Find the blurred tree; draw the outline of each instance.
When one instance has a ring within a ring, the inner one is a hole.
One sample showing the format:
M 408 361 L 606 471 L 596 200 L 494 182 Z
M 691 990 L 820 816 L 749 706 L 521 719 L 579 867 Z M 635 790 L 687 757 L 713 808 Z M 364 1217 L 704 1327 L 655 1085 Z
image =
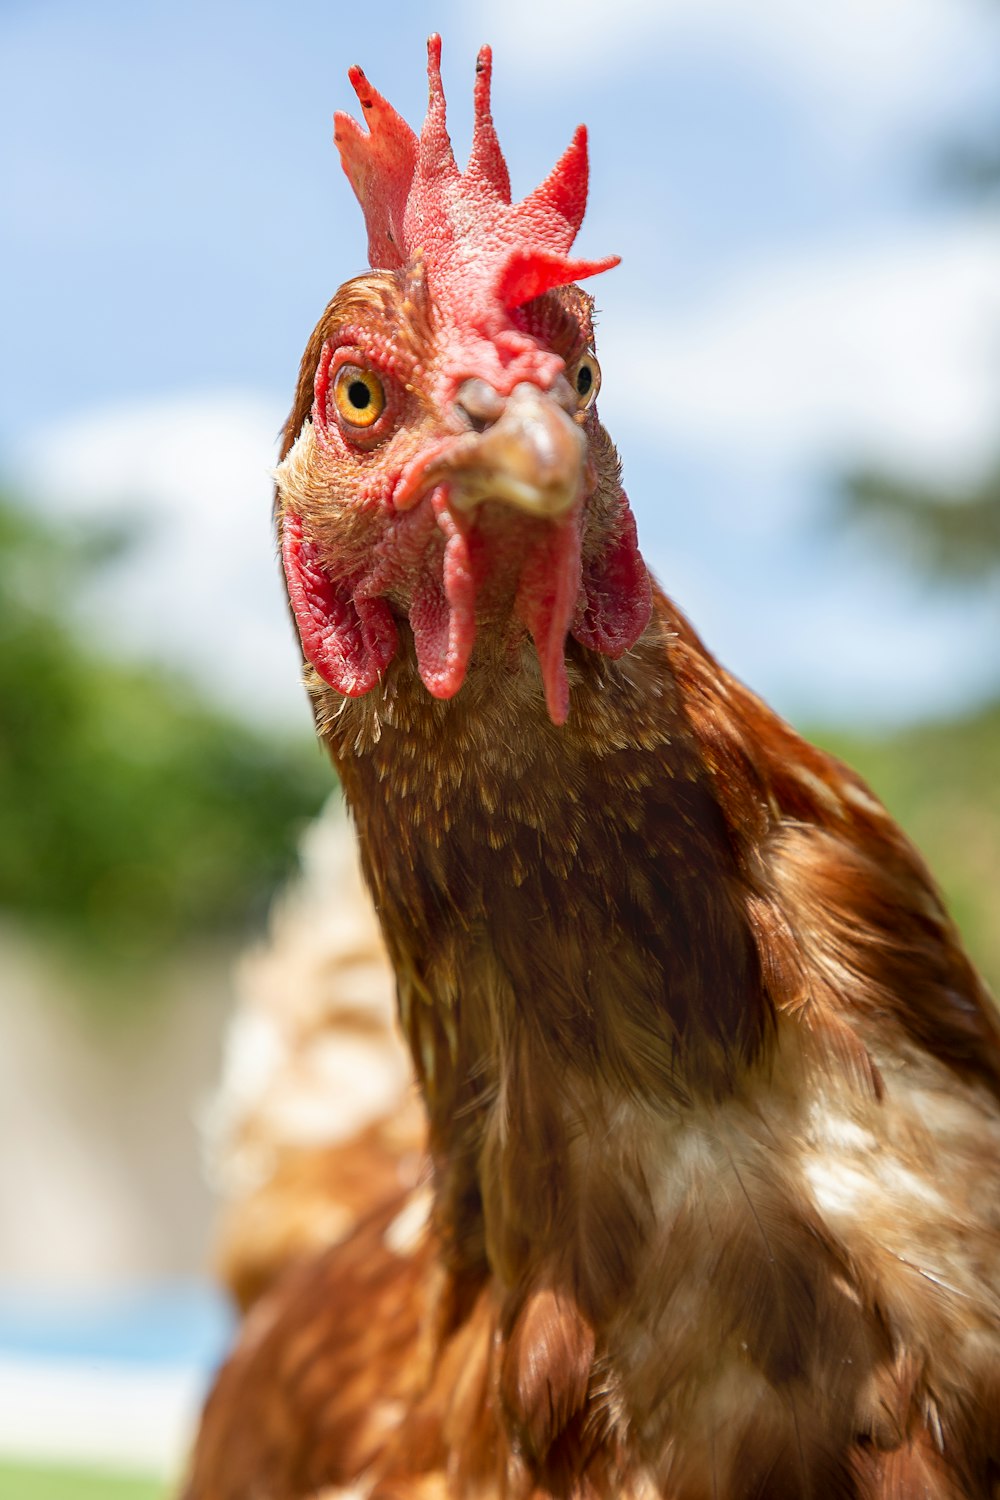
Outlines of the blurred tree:
M 964 138 L 948 142 L 939 153 L 935 165 L 934 176 L 945 188 L 982 201 L 1000 203 L 1000 116 L 973 139 Z
M 41 931 L 66 938 L 91 959 L 145 961 L 199 936 L 242 927 L 291 867 L 298 834 L 332 786 L 332 775 L 311 743 L 284 743 L 255 732 L 202 701 L 191 687 L 158 668 L 111 662 L 79 637 L 72 608 L 81 586 L 124 541 L 115 533 L 66 534 L 40 521 L 6 497 L 0 499 L 0 909 Z
M 848 478 L 848 504 L 854 517 L 879 523 L 910 553 L 911 557 L 933 577 L 985 582 L 1000 574 L 1000 461 L 969 486 L 933 487 L 914 484 L 873 469 L 857 469 Z
M 927 856 L 976 959 L 995 994 L 1000 997 L 1000 775 L 1000 699 L 951 723 L 917 725 L 883 737 L 829 733 L 817 735 L 862 772 Z M 1000 602 L 1000 454 L 973 481 L 944 486 L 920 485 L 872 468 L 854 470 L 845 484 L 848 517 L 878 524 L 929 578 L 992 589 Z M 954 142 L 939 154 L 933 173 L 939 184 L 990 209 L 1000 205 L 1000 119 L 979 140 Z
M 992 465 L 972 482 L 936 487 L 914 484 L 872 468 L 857 469 L 847 477 L 846 492 L 849 515 L 857 519 L 875 521 L 901 542 L 916 563 L 934 578 L 984 583 L 1000 580 L 1000 453 Z M 947 144 L 938 155 L 933 174 L 936 181 L 950 191 L 988 207 L 1000 206 L 1000 119 L 975 139 L 961 140 Z

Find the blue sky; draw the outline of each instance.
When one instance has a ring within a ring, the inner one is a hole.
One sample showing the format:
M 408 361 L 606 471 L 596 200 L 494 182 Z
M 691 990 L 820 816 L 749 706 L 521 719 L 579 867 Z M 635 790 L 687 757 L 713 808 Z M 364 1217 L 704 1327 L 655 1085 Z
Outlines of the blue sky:
M 899 718 L 968 700 L 990 681 L 984 606 L 931 597 L 892 568 L 869 539 L 846 538 L 823 523 L 832 474 L 853 458 L 879 458 L 935 475 L 973 464 L 990 448 L 998 393 L 1000 229 L 927 189 L 926 156 L 939 139 L 983 118 L 1000 69 L 996 7 L 985 0 L 846 0 L 827 15 L 796 0 L 647 0 L 478 3 L 365 7 L 274 3 L 37 3 L 0 9 L 0 129 L 16 149 L 4 196 L 4 346 L 0 465 L 59 512 L 128 511 L 146 522 L 147 541 L 92 602 L 88 620 L 118 646 L 189 666 L 211 690 L 266 715 L 305 718 L 268 535 L 268 467 L 305 338 L 336 285 L 364 265 L 363 227 L 330 143 L 332 110 L 351 102 L 345 68 L 357 60 L 415 125 L 423 118 L 425 34 L 441 29 L 453 136 L 459 153 L 468 144 L 473 60 L 481 39 L 495 44 L 495 113 L 517 193 L 531 190 L 584 118 L 592 131 L 591 208 L 579 243 L 582 254 L 622 253 L 623 267 L 594 284 L 601 309 L 602 415 L 619 443 L 648 561 L 727 662 L 792 715 Z

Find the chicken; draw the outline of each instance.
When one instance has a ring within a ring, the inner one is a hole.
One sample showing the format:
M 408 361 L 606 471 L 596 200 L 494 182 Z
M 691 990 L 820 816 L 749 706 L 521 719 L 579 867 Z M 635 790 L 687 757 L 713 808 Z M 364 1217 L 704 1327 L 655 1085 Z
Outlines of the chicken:
M 430 105 L 419 140 L 357 68 L 350 74 L 369 130 L 339 115 L 335 140 L 367 221 L 371 270 L 337 292 L 307 345 L 278 475 L 277 523 L 316 722 L 341 777 L 396 985 L 399 1013 L 427 1114 L 427 1169 L 408 1181 L 379 1175 L 366 1212 L 324 1249 L 300 1249 L 255 1305 L 209 1400 L 190 1472 L 188 1500 L 451 1500 L 658 1500 L 992 1497 L 1000 1495 L 1000 1025 L 926 868 L 874 796 L 850 770 L 804 741 L 716 662 L 643 567 L 613 445 L 599 423 L 592 301 L 574 284 L 615 263 L 569 258 L 587 196 L 583 130 L 540 189 L 514 205 L 489 106 L 490 52 L 478 57 L 471 162 L 460 174 L 447 139 L 437 37 L 430 40 Z

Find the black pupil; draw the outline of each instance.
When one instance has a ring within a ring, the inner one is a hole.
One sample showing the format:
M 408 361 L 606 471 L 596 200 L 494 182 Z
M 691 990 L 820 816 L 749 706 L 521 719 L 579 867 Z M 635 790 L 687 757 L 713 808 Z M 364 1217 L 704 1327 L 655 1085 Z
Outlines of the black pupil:
M 593 373 L 591 369 L 588 365 L 582 365 L 578 372 L 576 384 L 579 396 L 584 396 L 588 394 L 593 384 Z
M 369 387 L 362 380 L 352 380 L 348 387 L 348 398 L 352 406 L 358 410 L 363 410 L 370 404 L 372 397 Z

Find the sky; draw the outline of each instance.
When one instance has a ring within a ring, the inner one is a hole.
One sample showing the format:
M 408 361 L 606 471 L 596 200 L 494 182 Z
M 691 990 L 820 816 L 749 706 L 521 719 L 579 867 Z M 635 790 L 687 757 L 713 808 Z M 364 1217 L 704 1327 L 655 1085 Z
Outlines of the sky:
M 426 33 L 441 30 L 452 134 L 460 159 L 469 144 L 474 53 L 483 39 L 495 46 L 494 111 L 518 196 L 544 177 L 582 118 L 591 130 L 591 197 L 578 253 L 623 255 L 622 267 L 592 284 L 600 308 L 601 414 L 618 444 L 647 562 L 727 664 L 793 718 L 894 721 L 963 706 L 995 684 L 989 603 L 935 594 L 896 566 L 880 541 L 833 524 L 837 474 L 859 461 L 878 461 L 926 478 L 974 471 L 996 443 L 1000 366 L 1000 225 L 933 187 L 929 165 L 941 144 L 987 119 L 1000 72 L 1000 7 L 987 0 L 847 0 L 827 8 L 789 0 L 563 0 L 362 7 L 271 0 L 8 2 L 0 7 L 0 132 L 14 146 L 2 200 L 0 473 L 46 514 L 124 516 L 139 530 L 133 553 L 93 591 L 81 623 L 117 649 L 183 666 L 217 697 L 271 723 L 308 724 L 270 536 L 270 467 L 307 335 L 339 283 L 365 266 L 363 223 L 331 146 L 331 112 L 353 103 L 345 69 L 356 60 L 416 127 L 424 114 Z

